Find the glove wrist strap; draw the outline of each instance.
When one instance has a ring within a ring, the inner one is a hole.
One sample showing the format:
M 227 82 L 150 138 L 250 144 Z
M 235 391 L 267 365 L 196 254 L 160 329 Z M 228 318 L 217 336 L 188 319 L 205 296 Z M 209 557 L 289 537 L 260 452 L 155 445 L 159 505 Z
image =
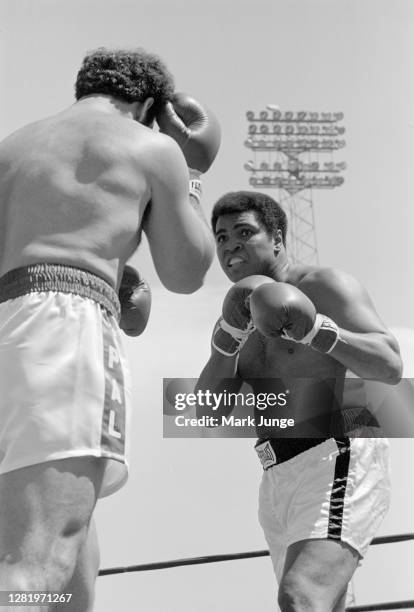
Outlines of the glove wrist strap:
M 222 317 L 218 322 L 217 326 L 213 334 L 212 345 L 217 351 L 226 356 L 231 357 L 238 355 L 238 354 L 252 332 L 254 331 L 255 327 L 251 320 L 245 330 L 229 325 Z M 222 338 L 223 342 L 226 346 L 219 346 L 219 344 L 215 342 L 216 337 L 219 337 L 223 333 L 231 337 L 229 338 Z
M 189 174 L 190 178 L 190 180 L 201 180 L 202 172 L 196 169 L 194 169 L 190 167 L 188 167 Z
M 189 168 L 189 173 L 190 177 L 189 184 L 189 195 L 195 198 L 200 205 L 201 200 L 202 190 L 202 184 L 200 178 L 202 173 L 197 170 Z
M 300 342 L 310 346 L 317 351 L 329 354 L 335 347 L 339 339 L 339 329 L 337 324 L 329 317 L 318 313 L 316 316 L 314 325 L 312 329 Z

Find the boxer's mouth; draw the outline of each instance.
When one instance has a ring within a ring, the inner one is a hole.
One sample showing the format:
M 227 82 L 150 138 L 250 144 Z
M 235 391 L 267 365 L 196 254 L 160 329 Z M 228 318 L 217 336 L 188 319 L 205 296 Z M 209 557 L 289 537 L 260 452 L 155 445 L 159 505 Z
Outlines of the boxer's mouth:
M 238 256 L 233 256 L 228 260 L 227 265 L 229 267 L 235 267 L 245 263 L 245 260 L 242 258 Z

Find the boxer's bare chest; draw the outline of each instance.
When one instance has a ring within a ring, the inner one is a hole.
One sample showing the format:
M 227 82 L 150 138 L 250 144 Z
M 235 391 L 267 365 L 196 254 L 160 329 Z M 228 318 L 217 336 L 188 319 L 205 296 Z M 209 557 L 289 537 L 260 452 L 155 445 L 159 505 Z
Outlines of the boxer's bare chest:
M 279 338 L 266 338 L 255 331 L 246 343 L 241 352 L 238 365 L 238 374 L 252 389 L 256 394 L 283 393 L 288 395 L 288 415 L 294 417 L 296 424 L 312 422 L 312 416 L 319 417 L 324 414 L 331 414 L 337 404 L 337 400 L 341 398 L 345 369 L 339 362 L 306 346 Z M 278 407 L 267 409 L 266 413 L 269 417 L 280 415 Z M 309 433 L 307 428 L 304 433 Z
M 245 380 L 255 378 L 314 378 L 319 379 L 339 377 L 345 375 L 345 368 L 330 356 L 319 353 L 311 348 L 282 338 L 266 338 L 257 332 L 254 332 L 247 341 L 240 354 L 238 366 L 239 375 Z

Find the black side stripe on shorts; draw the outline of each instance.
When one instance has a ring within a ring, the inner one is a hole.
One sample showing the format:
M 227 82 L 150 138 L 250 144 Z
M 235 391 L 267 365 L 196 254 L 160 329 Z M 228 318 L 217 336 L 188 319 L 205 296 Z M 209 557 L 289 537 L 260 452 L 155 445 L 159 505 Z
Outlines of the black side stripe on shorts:
M 344 504 L 346 490 L 348 478 L 350 459 L 350 438 L 335 438 L 338 447 L 339 453 L 336 459 L 334 477 L 330 500 L 328 527 L 328 539 L 335 539 L 340 540 L 342 531 Z

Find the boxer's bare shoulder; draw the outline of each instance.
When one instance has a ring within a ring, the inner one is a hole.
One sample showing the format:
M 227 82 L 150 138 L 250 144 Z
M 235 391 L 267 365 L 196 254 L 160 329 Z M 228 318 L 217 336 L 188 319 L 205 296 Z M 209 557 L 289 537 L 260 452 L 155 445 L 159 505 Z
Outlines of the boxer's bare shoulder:
M 309 265 L 301 265 L 292 265 L 287 282 L 297 287 L 314 302 L 320 312 L 341 318 L 342 314 L 346 314 L 346 309 L 355 301 L 372 305 L 368 293 L 361 283 L 351 275 L 339 269 L 325 266 Z
M 312 289 L 316 290 L 325 289 L 331 287 L 337 287 L 341 284 L 348 284 L 352 281 L 356 281 L 351 276 L 340 270 L 331 267 L 309 264 L 292 264 L 289 269 L 287 282 L 299 288 L 303 291 Z

